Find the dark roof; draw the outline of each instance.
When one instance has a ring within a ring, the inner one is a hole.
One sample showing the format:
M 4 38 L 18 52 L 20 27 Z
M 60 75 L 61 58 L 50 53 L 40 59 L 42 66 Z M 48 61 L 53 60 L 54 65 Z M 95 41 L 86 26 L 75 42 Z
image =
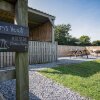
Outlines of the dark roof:
M 56 19 L 54 18 L 56 17 L 45 12 L 35 9 L 31 7 L 27 7 L 30 9 L 27 10 L 32 10 L 39 13 L 43 14 L 48 17 L 52 17 L 52 19 Z M 15 4 L 17 0 L 3 0 L 6 1 L 12 4 Z
M 18 0 L 3 0 L 9 2 L 13 4 L 16 4 L 14 3 Z
M 31 7 L 27 7 L 32 10 L 43 14 L 49 16 L 47 17 L 52 17 L 54 20 L 55 18 L 56 17 L 45 12 L 35 9 Z
M 54 19 L 55 21 L 55 17 L 51 15 L 36 9 L 34 9 L 30 7 L 28 7 L 28 16 L 29 26 L 31 27 L 32 25 L 32 28 L 44 23 L 48 21 L 50 21 L 52 25 L 52 22 Z M 0 10 L 0 20 L 13 23 L 14 19 L 14 13 L 15 15 L 14 10 L 12 5 L 10 5 L 9 9 L 5 7 L 4 9 L 2 6 L 0 6 L 1 7 Z M 12 1 L 12 0 L 4 0 L 11 3 L 15 2 L 17 0 L 13 0 L 13 2 Z M 5 3 L 4 1 L 3 4 Z M 1 5 L 2 5 L 2 3 L 0 4 Z M 9 7 L 9 4 L 8 5 Z

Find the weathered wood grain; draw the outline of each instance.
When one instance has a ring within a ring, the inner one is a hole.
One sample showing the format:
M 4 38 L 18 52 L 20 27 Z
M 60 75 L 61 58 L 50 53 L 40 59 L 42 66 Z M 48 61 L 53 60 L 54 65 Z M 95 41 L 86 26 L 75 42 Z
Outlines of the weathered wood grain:
M 16 52 L 15 57 L 16 73 L 16 100 L 29 100 L 29 83 L 28 68 L 28 52 L 24 52 L 20 53 Z M 15 23 L 18 25 L 26 26 L 27 28 L 28 24 L 28 0 L 17 0 L 15 7 Z

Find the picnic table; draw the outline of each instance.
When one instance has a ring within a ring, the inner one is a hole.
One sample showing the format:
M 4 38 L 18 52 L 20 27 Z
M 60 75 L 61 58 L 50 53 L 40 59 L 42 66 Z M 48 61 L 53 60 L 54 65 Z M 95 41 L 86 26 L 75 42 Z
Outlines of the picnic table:
M 88 59 L 88 54 L 86 49 L 82 50 L 77 49 L 75 50 L 70 50 L 71 54 L 75 56 L 75 57 L 79 56 L 84 57 L 82 56 L 86 55 Z
M 93 51 L 96 55 L 97 53 L 97 58 L 98 56 L 98 55 L 100 52 L 100 50 L 94 49 L 93 50 Z

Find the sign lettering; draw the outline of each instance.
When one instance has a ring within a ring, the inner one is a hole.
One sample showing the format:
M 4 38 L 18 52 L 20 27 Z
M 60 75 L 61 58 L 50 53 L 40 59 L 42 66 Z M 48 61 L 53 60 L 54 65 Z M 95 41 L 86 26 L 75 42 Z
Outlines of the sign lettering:
M 4 51 L 9 52 L 23 52 L 28 50 L 28 39 L 29 31 L 27 27 L 19 26 L 15 25 L 2 22 L 0 22 L 0 52 L 6 52 Z

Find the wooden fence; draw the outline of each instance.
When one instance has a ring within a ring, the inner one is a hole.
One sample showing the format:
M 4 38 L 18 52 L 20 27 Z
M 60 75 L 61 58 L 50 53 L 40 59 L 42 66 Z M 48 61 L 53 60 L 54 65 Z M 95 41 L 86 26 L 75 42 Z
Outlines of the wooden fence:
M 33 41 L 29 41 L 29 64 L 42 63 L 52 62 L 57 60 L 57 43 L 51 44 L 53 43 L 47 42 L 43 42 Z M 15 53 L 13 52 L 0 52 L 0 65 L 1 69 L 3 67 L 8 67 L 15 66 Z
M 30 64 L 37 63 L 44 63 L 51 62 L 57 60 L 57 43 L 51 44 L 53 43 L 47 42 L 41 42 L 33 41 L 35 42 L 30 41 L 29 44 L 30 48 L 29 46 L 29 62 Z

